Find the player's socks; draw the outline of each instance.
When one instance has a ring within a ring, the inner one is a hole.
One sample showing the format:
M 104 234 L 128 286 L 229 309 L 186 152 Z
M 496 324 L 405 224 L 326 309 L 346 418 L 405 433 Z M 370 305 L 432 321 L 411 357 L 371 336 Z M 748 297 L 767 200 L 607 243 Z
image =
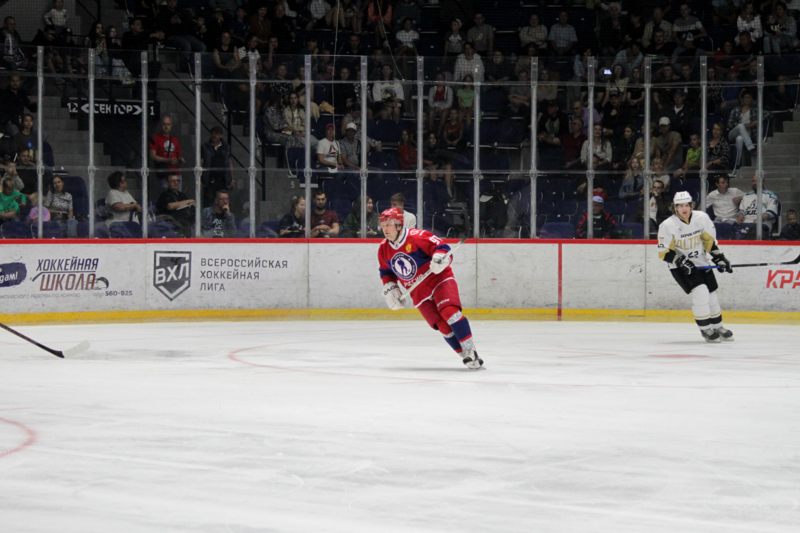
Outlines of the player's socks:
M 474 348 L 474 345 L 472 341 L 472 333 L 467 318 L 463 316 L 461 312 L 458 311 L 448 318 L 447 323 L 451 328 L 462 347 L 466 351 Z
M 692 310 L 698 327 L 702 330 L 713 329 L 711 320 L 710 299 L 708 288 L 704 284 L 696 287 L 691 291 L 692 301 Z
M 452 349 L 458 354 L 462 354 L 462 348 L 460 343 L 456 337 L 454 332 L 450 331 L 451 332 L 447 334 L 443 334 L 443 338 Z

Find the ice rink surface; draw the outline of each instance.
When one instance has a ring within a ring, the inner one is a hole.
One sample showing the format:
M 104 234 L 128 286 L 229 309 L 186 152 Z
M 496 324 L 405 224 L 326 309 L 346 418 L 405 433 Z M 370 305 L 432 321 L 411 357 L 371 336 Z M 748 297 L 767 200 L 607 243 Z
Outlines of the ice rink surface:
M 442 340 L 421 321 L 322 322 L 310 321 L 24 327 L 21 331 L 61 350 L 88 338 L 93 348 L 71 360 L 61 360 L 0 331 L 0 530 L 12 532 L 300 532 L 632 532 L 798 532 L 800 520 L 800 326 L 731 325 L 737 341 L 720 345 L 706 345 L 692 323 L 474 322 L 475 339 L 487 369 L 468 371 Z

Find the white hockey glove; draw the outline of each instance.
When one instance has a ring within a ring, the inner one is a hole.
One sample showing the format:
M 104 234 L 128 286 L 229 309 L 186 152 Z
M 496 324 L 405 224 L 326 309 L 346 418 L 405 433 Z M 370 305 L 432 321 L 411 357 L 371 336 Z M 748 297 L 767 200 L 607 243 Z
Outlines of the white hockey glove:
M 401 299 L 402 293 L 395 282 L 385 283 L 383 290 L 383 295 L 386 299 L 388 307 L 393 311 L 401 309 L 405 307 L 403 300 Z
M 438 252 L 433 255 L 431 260 L 430 269 L 434 274 L 438 274 L 445 270 L 450 264 L 452 260 L 452 256 L 448 257 L 445 252 Z

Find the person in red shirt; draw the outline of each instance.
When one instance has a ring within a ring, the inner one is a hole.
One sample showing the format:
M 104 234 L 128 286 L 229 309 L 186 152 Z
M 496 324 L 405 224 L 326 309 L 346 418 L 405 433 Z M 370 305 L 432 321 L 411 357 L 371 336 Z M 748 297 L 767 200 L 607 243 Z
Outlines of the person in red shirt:
M 314 197 L 314 204 L 315 208 L 311 214 L 310 225 L 311 229 L 310 234 L 310 238 L 338 237 L 340 228 L 338 216 L 335 211 L 325 209 L 327 201 L 325 193 L 321 190 L 316 190 Z
M 380 215 L 381 228 L 386 238 L 381 242 L 378 252 L 379 272 L 383 285 L 383 294 L 390 309 L 395 310 L 405 307 L 401 286 L 406 290 L 422 277 L 431 272 L 405 299 L 412 302 L 432 328 L 441 332 L 449 346 L 462 358 L 462 362 L 470 369 L 479 369 L 484 365 L 475 348 L 468 320 L 463 315 L 457 283 L 450 265 L 452 257 L 447 255 L 451 248 L 427 230 L 403 228 L 403 212 L 396 208 L 389 208 Z
M 181 177 L 180 165 L 185 163 L 180 144 L 177 138 L 171 135 L 172 125 L 172 118 L 168 115 L 164 115 L 161 120 L 161 131 L 155 134 L 150 138 L 149 147 L 149 153 L 151 161 L 155 164 L 156 169 L 156 175 L 160 180 L 162 190 L 167 190 L 166 177 L 171 174 L 176 174 Z
M 401 133 L 401 139 L 398 146 L 398 159 L 400 170 L 412 170 L 416 169 L 417 163 L 417 151 L 409 133 L 408 129 L 403 129 Z

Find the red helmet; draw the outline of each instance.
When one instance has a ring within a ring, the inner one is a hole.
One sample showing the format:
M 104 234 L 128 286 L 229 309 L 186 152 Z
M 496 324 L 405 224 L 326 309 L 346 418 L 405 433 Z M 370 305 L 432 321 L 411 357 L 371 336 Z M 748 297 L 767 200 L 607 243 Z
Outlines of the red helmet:
M 380 223 L 394 221 L 398 225 L 402 226 L 404 222 L 403 213 L 397 208 L 391 208 L 382 212 L 379 218 Z

